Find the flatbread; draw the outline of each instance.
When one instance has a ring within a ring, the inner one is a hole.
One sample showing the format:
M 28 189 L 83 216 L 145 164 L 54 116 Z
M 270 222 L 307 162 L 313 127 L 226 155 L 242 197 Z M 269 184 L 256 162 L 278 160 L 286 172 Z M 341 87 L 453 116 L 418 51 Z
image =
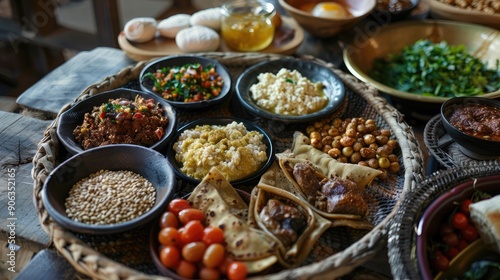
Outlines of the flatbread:
M 191 195 L 187 199 L 193 207 L 197 208 L 207 214 L 205 221 L 209 226 L 218 227 L 224 229 L 224 237 L 226 244 L 226 254 L 236 260 L 246 262 L 249 273 L 257 273 L 271 266 L 277 262 L 277 251 L 279 248 L 275 240 L 263 231 L 252 227 L 247 224 L 248 206 L 225 178 L 223 174 L 214 167 L 193 191 Z
M 343 163 L 336 160 L 327 154 L 311 146 L 309 138 L 300 132 L 295 132 L 291 151 L 294 157 L 308 160 L 315 164 L 321 171 L 321 172 L 327 176 L 336 176 L 345 179 L 353 180 L 360 188 L 363 188 L 370 184 L 378 175 L 382 174 L 382 171 L 368 167 L 355 164 Z

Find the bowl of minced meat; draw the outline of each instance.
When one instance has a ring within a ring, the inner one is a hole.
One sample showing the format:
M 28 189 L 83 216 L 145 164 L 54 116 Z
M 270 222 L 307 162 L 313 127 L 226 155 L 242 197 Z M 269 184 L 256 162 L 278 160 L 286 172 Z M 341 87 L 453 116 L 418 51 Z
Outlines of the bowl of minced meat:
M 244 71 L 238 78 L 235 87 L 239 101 L 247 110 L 256 115 L 270 119 L 288 122 L 309 122 L 326 116 L 336 110 L 342 103 L 345 97 L 345 88 L 340 78 L 328 67 L 312 61 L 297 59 L 280 59 L 272 61 L 268 61 L 257 64 Z
M 118 89 L 94 95 L 77 103 L 62 114 L 57 129 L 57 135 L 64 146 L 72 155 L 96 147 L 117 144 L 131 144 L 148 147 L 161 152 L 166 148 L 176 126 L 176 117 L 174 108 L 157 95 L 129 89 Z
M 172 164 L 175 172 L 180 178 L 191 183 L 197 183 L 202 180 L 212 167 L 216 167 L 233 185 L 251 181 L 259 176 L 272 164 L 274 155 L 274 146 L 268 134 L 261 128 L 247 120 L 235 118 L 216 117 L 196 120 L 182 127 L 172 139 L 167 156 Z

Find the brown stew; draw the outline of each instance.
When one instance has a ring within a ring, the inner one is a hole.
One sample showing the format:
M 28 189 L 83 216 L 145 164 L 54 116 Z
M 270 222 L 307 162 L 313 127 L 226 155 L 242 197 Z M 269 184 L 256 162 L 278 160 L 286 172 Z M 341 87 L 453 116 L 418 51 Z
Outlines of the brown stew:
M 476 137 L 488 140 L 500 141 L 500 109 L 492 106 L 477 104 L 467 104 L 465 105 L 457 106 L 454 110 L 449 119 L 450 123 L 455 127 L 463 132 Z

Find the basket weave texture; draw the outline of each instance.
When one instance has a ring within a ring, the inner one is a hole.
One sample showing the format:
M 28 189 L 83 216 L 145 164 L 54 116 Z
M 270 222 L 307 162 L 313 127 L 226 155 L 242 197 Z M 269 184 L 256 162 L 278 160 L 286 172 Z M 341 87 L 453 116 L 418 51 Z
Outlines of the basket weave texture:
M 307 260 L 302 266 L 263 276 L 256 276 L 251 279 L 319 279 L 323 277 L 330 279 L 347 274 L 370 259 L 385 246 L 390 222 L 396 213 L 403 198 L 424 180 L 423 157 L 418 142 L 411 129 L 405 122 L 402 115 L 382 98 L 375 89 L 336 68 L 331 64 L 313 57 L 305 56 L 301 59 L 311 60 L 329 67 L 342 79 L 347 89 L 348 97 L 339 110 L 332 112 L 331 117 L 363 117 L 375 119 L 377 126 L 391 129 L 393 136 L 400 143 L 400 174 L 383 183 L 374 184 L 369 189 L 369 219 L 375 226 L 372 230 L 367 231 L 338 228 L 329 229 L 320 239 Z M 130 232 L 106 237 L 81 235 L 68 231 L 53 221 L 46 211 L 41 198 L 41 191 L 48 174 L 65 159 L 66 155 L 55 134 L 60 114 L 67 110 L 77 102 L 95 94 L 122 87 L 137 88 L 139 73 L 148 62 L 143 61 L 123 69 L 118 73 L 86 88 L 75 101 L 63 107 L 56 118 L 46 130 L 33 160 L 34 196 L 41 226 L 50 236 L 55 247 L 78 271 L 96 279 L 168 279 L 158 275 L 151 263 L 147 245 L 147 237 L 150 230 L 147 226 Z M 306 124 L 288 125 L 250 115 L 239 107 L 235 98 L 231 98 L 216 108 L 194 113 L 186 110 L 177 110 L 178 127 L 196 118 L 221 115 L 242 117 L 251 119 L 270 133 L 277 147 L 277 153 L 291 147 L 293 131 L 298 130 L 305 131 Z M 283 58 L 283 55 L 251 53 L 247 54 L 231 53 L 203 53 L 199 55 L 218 60 L 228 68 L 234 81 L 247 67 L 259 62 Z M 190 191 L 195 187 L 179 181 L 176 192 L 180 196 Z M 146 240 L 141 245 L 139 240 Z

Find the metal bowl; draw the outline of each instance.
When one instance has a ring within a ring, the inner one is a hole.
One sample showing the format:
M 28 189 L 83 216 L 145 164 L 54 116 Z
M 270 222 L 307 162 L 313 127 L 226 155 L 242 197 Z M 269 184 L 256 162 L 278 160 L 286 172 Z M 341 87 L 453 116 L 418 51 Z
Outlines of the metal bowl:
M 440 104 L 450 98 L 444 97 L 426 96 L 398 90 L 387 86 L 370 77 L 369 73 L 372 68 L 374 60 L 392 54 L 398 53 L 405 47 L 411 45 L 420 39 L 428 39 L 434 42 L 446 41 L 449 45 L 464 45 L 469 52 L 492 68 L 496 65 L 496 61 L 500 56 L 500 31 L 487 27 L 478 25 L 456 22 L 437 20 L 416 20 L 400 22 L 380 27 L 376 32 L 371 32 L 375 35 L 363 41 L 359 41 L 345 48 L 343 54 L 344 61 L 349 71 L 359 79 L 375 87 L 381 92 L 393 97 L 407 101 L 409 106 L 415 106 L 415 102 Z M 493 98 L 500 96 L 500 88 L 498 90 L 484 94 L 482 97 Z

